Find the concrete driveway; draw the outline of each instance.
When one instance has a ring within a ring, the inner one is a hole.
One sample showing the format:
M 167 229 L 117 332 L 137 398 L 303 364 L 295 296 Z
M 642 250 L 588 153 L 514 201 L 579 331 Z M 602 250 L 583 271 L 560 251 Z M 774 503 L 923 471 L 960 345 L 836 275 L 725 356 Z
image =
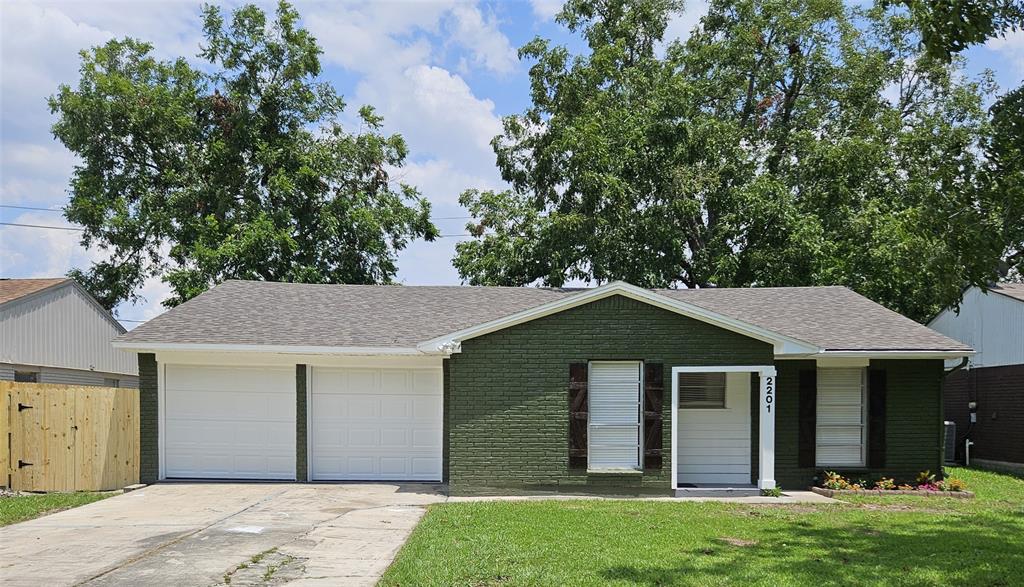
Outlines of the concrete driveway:
M 426 510 L 425 505 L 446 500 L 443 486 L 423 484 L 322 484 L 167 483 L 151 486 L 88 505 L 0 529 L 0 583 L 7 585 L 218 585 L 288 584 L 293 585 L 374 585 Z

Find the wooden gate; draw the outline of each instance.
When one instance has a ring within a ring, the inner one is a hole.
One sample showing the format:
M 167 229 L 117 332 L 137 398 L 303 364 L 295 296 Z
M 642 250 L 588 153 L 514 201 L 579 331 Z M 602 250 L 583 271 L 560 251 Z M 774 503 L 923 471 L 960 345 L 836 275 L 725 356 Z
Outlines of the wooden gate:
M 137 389 L 22 383 L 0 381 L 0 437 L 3 441 L 0 459 L 0 484 L 20 491 L 69 491 L 117 489 L 139 482 L 139 399 Z

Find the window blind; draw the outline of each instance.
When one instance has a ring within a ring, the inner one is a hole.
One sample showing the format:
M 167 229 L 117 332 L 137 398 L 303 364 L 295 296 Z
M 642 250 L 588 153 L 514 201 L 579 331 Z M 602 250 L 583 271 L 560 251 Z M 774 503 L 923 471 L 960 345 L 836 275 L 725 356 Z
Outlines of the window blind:
M 859 467 L 865 465 L 866 411 L 865 390 L 865 370 L 861 368 L 818 368 L 817 373 L 816 457 L 816 465 L 820 467 Z
M 589 467 L 593 469 L 612 468 L 639 468 L 640 438 L 641 363 L 637 361 L 616 362 L 591 362 L 589 372 L 589 420 L 588 427 L 589 449 Z

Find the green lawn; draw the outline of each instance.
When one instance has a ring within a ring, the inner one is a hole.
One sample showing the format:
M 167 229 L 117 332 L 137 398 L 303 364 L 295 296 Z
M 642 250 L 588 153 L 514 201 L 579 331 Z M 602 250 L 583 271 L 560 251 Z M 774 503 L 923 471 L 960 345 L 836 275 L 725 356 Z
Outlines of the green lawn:
M 851 499 L 841 504 L 756 506 L 738 504 L 627 500 L 448 503 L 432 506 L 382 580 L 382 585 L 780 585 L 1024 585 L 1024 479 L 1002 474 L 955 468 L 949 473 L 965 479 L 978 496 L 973 500 L 937 497 L 883 497 Z
M 0 526 L 4 526 L 55 512 L 80 506 L 100 500 L 115 494 L 110 492 L 78 492 L 76 493 L 59 493 L 37 494 L 0 497 Z

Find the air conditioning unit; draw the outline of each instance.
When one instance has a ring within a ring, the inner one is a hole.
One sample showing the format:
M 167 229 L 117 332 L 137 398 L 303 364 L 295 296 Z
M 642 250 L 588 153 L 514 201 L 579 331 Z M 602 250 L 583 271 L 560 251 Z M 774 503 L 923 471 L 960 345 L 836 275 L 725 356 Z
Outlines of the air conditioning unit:
M 951 421 L 944 421 L 944 462 L 951 465 L 956 463 L 956 454 L 957 440 L 956 423 Z

